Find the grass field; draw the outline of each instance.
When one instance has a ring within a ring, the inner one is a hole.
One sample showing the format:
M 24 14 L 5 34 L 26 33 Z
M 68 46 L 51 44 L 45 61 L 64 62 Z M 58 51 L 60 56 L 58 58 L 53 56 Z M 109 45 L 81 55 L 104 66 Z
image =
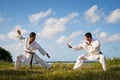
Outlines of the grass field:
M 27 65 L 22 65 L 22 67 L 18 70 L 14 70 L 13 67 L 13 63 L 1 62 L 0 63 L 0 80 L 120 80 L 120 58 L 116 58 L 112 59 L 108 59 L 107 62 L 107 66 L 108 70 L 107 71 L 103 71 L 100 63 L 99 62 L 93 63 L 84 64 L 82 70 L 72 70 L 73 66 L 73 64 L 56 63 L 52 64 L 52 68 L 49 70 L 43 67 L 37 66 L 35 66 L 34 64 L 33 69 L 29 69 L 29 66 Z

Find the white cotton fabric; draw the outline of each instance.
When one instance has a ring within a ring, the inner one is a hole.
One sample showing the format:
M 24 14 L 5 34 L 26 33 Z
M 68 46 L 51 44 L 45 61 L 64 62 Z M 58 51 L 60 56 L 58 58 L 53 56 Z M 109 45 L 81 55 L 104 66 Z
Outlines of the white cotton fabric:
M 35 41 L 34 41 L 30 44 L 29 45 L 29 40 L 31 39 L 27 38 L 24 38 L 20 35 L 19 34 L 18 38 L 23 41 L 24 45 L 25 52 L 24 52 L 16 57 L 16 59 L 15 63 L 14 68 L 17 69 L 21 66 L 20 65 L 21 62 L 30 63 L 31 57 L 33 55 L 27 52 L 34 52 L 33 59 L 32 63 L 39 63 L 43 66 L 47 67 L 48 69 L 50 66 L 50 64 L 49 64 L 44 60 L 39 57 L 35 52 L 37 49 L 44 57 L 46 53 L 46 51 Z
M 91 45 L 89 45 L 85 42 L 81 43 L 83 44 L 79 44 L 77 45 L 72 47 L 73 50 L 76 51 L 84 49 L 87 51 L 87 54 L 85 54 L 78 56 L 77 60 L 73 68 L 73 69 L 77 69 L 82 67 L 82 63 L 83 64 L 85 60 L 92 60 L 96 59 L 100 61 L 99 62 L 102 64 L 103 70 L 106 70 L 106 60 L 104 55 L 102 54 L 100 54 L 100 42 L 97 40 L 92 40 Z

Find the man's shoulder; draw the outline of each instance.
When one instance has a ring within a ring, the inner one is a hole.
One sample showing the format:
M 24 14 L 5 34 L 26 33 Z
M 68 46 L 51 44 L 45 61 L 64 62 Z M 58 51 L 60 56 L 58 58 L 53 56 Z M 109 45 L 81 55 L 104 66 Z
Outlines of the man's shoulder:
M 100 42 L 98 39 L 94 39 L 93 42 L 97 43 L 101 43 Z
M 40 45 L 39 44 L 37 41 L 34 41 L 34 44 Z

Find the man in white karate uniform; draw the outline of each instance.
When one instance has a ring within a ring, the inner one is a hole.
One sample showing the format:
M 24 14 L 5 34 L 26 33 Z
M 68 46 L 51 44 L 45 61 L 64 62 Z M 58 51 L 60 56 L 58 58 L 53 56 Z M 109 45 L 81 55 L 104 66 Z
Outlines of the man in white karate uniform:
M 29 63 L 30 64 L 30 68 L 32 68 L 32 63 L 38 62 L 39 63 L 43 66 L 47 68 L 51 68 L 49 67 L 52 66 L 38 56 L 35 52 L 37 49 L 44 57 L 45 55 L 49 58 L 50 58 L 49 54 L 35 41 L 36 35 L 36 33 L 32 32 L 29 34 L 29 38 L 26 38 L 22 37 L 21 32 L 20 30 L 17 31 L 18 35 L 18 38 L 24 42 L 24 46 L 25 52 L 24 50 L 23 54 L 18 55 L 16 58 L 15 65 L 14 64 L 14 69 L 19 69 L 21 62 Z
M 99 60 L 99 61 L 102 65 L 103 70 L 106 71 L 107 70 L 106 65 L 106 61 L 105 57 L 100 50 L 100 42 L 97 40 L 92 39 L 92 34 L 89 32 L 85 34 L 85 39 L 86 41 L 81 44 L 77 45 L 72 47 L 71 45 L 67 44 L 68 47 L 73 49 L 74 50 L 80 50 L 85 49 L 87 52 L 87 54 L 85 54 L 78 56 L 77 60 L 73 68 L 74 69 L 81 69 L 82 65 L 83 64 L 85 60 L 92 60 L 96 59 Z

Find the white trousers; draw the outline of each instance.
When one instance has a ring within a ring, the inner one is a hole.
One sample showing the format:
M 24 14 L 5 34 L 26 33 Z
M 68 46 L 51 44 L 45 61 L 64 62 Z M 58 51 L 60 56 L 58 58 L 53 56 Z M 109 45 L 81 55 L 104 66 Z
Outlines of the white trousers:
M 16 59 L 14 66 L 14 69 L 19 69 L 20 67 L 21 62 L 30 63 L 31 57 L 32 55 L 28 53 L 24 53 L 22 54 L 17 56 Z M 33 60 L 32 63 L 36 63 L 36 62 L 41 64 L 43 66 L 47 68 L 50 68 L 52 66 L 45 61 L 46 60 L 41 59 L 38 55 L 34 54 L 33 56 Z
M 99 60 L 99 61 L 102 65 L 103 70 L 106 71 L 107 70 L 106 65 L 106 59 L 104 55 L 103 54 L 99 54 L 95 56 L 90 55 L 88 54 L 84 54 L 86 55 L 82 55 L 78 56 L 77 60 L 73 68 L 74 69 L 81 69 L 82 67 L 82 65 L 86 59 L 87 60 L 95 59 Z

